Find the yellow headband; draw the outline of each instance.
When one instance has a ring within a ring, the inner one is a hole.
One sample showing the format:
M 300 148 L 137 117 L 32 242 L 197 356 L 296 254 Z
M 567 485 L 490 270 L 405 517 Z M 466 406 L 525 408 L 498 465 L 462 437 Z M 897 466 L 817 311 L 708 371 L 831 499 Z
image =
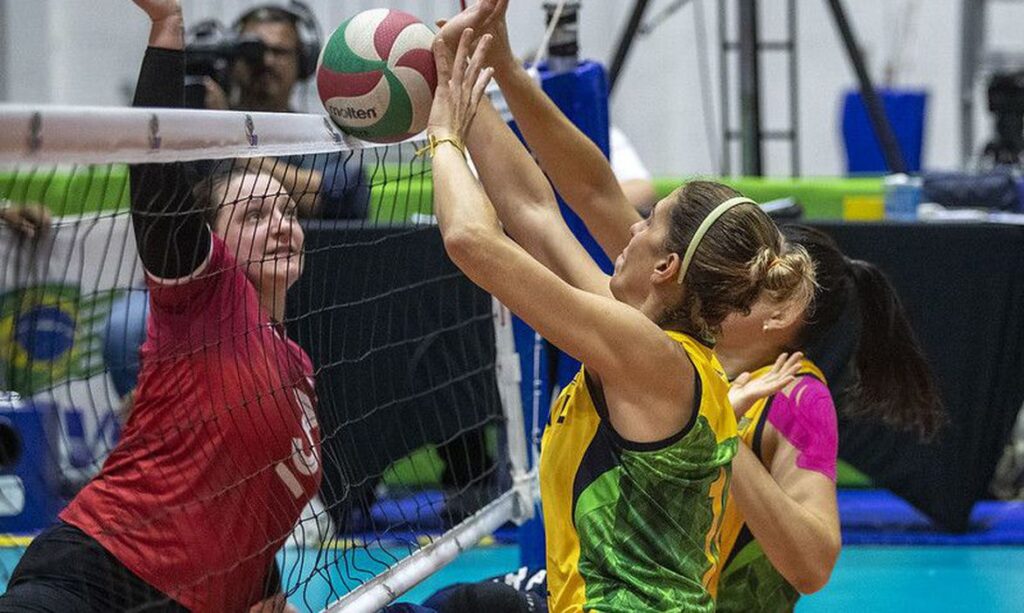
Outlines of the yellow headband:
M 755 201 L 745 197 L 735 197 L 725 201 L 716 207 L 702 222 L 696 231 L 688 246 L 683 259 L 679 274 L 676 282 L 681 285 L 693 257 L 700 242 L 706 233 L 715 222 L 730 209 L 741 204 L 749 204 L 758 205 Z

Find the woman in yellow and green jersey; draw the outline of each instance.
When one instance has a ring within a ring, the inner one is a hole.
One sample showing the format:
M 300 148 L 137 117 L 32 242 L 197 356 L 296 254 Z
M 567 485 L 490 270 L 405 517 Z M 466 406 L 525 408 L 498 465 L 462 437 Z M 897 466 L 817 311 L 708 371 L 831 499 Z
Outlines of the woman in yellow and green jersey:
M 857 324 L 855 351 L 851 361 L 857 384 L 849 393 L 850 410 L 928 439 L 944 421 L 932 379 L 896 294 L 884 275 L 870 263 L 846 259 L 830 237 L 807 226 L 791 225 L 781 227 L 788 242 L 805 248 L 814 261 L 818 286 L 813 303 L 799 316 L 770 307 L 770 302 L 759 301 L 748 314 L 727 316 L 716 351 L 729 375 L 736 376 L 730 395 L 737 416 L 742 444 L 734 461 L 734 477 L 722 532 L 723 571 L 718 587 L 718 611 L 791 611 L 800 595 L 817 591 L 827 583 L 841 546 L 835 484 L 838 439 L 836 412 L 823 373 L 811 360 L 799 360 L 799 354 L 784 365 L 785 355 L 770 365 L 777 354 L 800 349 L 814 355 L 836 345 L 835 325 L 845 318 Z M 795 379 L 775 394 L 764 398 L 765 390 L 777 389 L 779 373 L 788 376 L 795 371 Z
M 584 366 L 556 401 L 541 444 L 541 491 L 546 539 L 549 604 L 551 611 L 575 610 L 629 611 L 706 610 L 711 604 L 712 586 L 719 558 L 717 533 L 728 492 L 729 464 L 736 450 L 735 428 L 726 399 L 727 386 L 713 351 L 687 335 L 670 331 L 666 334 L 683 348 L 694 366 L 693 417 L 679 432 L 661 441 L 639 443 L 620 436 L 609 420 L 609 408 L 601 388 Z M 665 547 L 670 542 L 681 543 L 680 547 Z
M 575 383 L 565 390 L 546 433 L 541 454 L 541 493 L 547 536 L 549 606 L 552 611 L 639 611 L 714 610 L 713 584 L 719 570 L 719 531 L 728 492 L 729 467 L 738 445 L 726 382 L 710 347 L 726 315 L 747 309 L 769 287 L 802 310 L 813 292 L 812 266 L 805 252 L 784 249 L 777 227 L 755 204 L 724 185 L 700 180 L 688 183 L 656 205 L 650 218 L 634 223 L 610 278 L 598 268 L 564 223 L 548 181 L 506 125 L 486 103 L 475 109 L 488 73 L 479 71 L 485 61 L 493 70 L 530 145 L 560 192 L 568 197 L 577 178 L 559 168 L 559 160 L 583 155 L 596 161 L 588 170 L 604 176 L 611 197 L 625 198 L 601 152 L 565 119 L 512 57 L 504 33 L 505 1 L 481 2 L 448 23 L 434 49 L 439 73 L 426 150 L 432 156 L 435 212 L 449 257 L 469 278 L 496 297 L 551 342 L 584 364 Z M 483 185 L 471 173 L 461 150 L 467 143 Z M 540 115 L 549 123 L 540 131 L 530 118 Z M 454 58 L 444 40 L 459 41 Z M 471 39 L 482 32 L 478 46 L 470 53 Z

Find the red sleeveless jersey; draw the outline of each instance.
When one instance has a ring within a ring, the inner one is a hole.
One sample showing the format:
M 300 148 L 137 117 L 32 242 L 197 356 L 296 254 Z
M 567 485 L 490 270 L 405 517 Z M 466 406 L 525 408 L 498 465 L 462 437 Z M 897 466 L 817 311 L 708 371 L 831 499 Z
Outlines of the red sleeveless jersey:
M 141 578 L 193 611 L 243 611 L 263 597 L 263 586 L 275 554 L 290 533 L 304 505 L 317 491 L 321 475 L 312 368 L 309 358 L 259 306 L 257 291 L 216 235 L 207 264 L 188 279 L 166 282 L 149 279 L 151 308 L 134 408 L 119 442 L 96 477 L 76 497 L 60 517 L 89 534 Z

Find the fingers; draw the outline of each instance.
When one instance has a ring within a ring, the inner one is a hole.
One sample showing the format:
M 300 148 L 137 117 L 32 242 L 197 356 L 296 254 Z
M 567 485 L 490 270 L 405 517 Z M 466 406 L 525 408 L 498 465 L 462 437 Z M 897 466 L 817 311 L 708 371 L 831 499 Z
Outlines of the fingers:
M 791 375 L 778 375 L 774 376 L 766 376 L 758 380 L 759 385 L 757 392 L 759 397 L 763 397 L 770 396 L 779 392 L 792 383 L 796 379 Z
M 26 239 L 31 240 L 35 238 L 37 234 L 36 227 L 32 224 L 22 219 L 11 225 L 12 229 L 17 233 Z
M 452 70 L 453 58 L 450 50 L 442 37 L 439 35 L 435 37 L 433 44 L 433 52 L 438 75 L 438 87 L 449 88 L 452 77 Z
M 749 383 L 752 375 L 748 372 L 744 372 L 735 378 L 733 382 L 733 386 L 741 387 Z
M 479 4 L 481 13 L 484 15 L 483 20 L 483 25 L 488 25 L 497 20 L 504 19 L 509 0 L 480 0 Z
M 458 47 L 456 51 L 451 71 L 451 84 L 452 89 L 458 91 L 463 85 L 463 81 L 467 64 L 467 58 L 474 34 L 473 28 L 466 28 L 462 33 L 460 37 Z
M 800 367 L 805 354 L 799 351 L 791 354 L 784 352 L 778 356 L 769 373 L 775 375 L 790 373 L 795 373 Z
M 781 369 L 781 374 L 786 375 L 796 375 L 800 370 L 804 356 L 801 352 L 795 352 L 786 360 Z
M 15 206 L 4 210 L 0 218 L 12 230 L 19 235 L 27 239 L 33 239 L 48 232 L 52 221 L 49 212 L 44 206 L 31 204 Z
M 783 390 L 790 385 L 796 380 L 795 376 L 791 375 L 787 375 L 778 380 L 777 384 L 773 386 L 774 388 L 772 394 L 776 393 Z
M 479 83 L 483 68 L 483 63 L 493 38 L 490 34 L 485 34 L 478 43 L 470 58 L 468 67 L 463 83 L 463 101 L 468 104 L 470 109 L 475 109 L 474 98 L 474 94 Z M 479 97 L 476 97 L 476 101 L 479 101 Z
M 465 79 L 471 87 L 477 76 L 482 69 L 487 52 L 493 40 L 493 36 L 489 34 L 485 34 L 480 40 L 472 54 L 469 60 L 468 72 Z
M 776 372 L 781 371 L 790 355 L 784 352 L 779 355 L 776 360 L 771 371 Z
M 47 209 L 41 205 L 25 205 L 21 210 L 24 218 L 30 223 L 36 226 L 48 225 L 50 221 L 50 217 Z
M 481 71 L 477 79 L 471 94 L 470 104 L 472 109 L 477 109 L 481 100 L 485 93 L 487 87 L 494 73 L 494 68 L 488 67 Z
M 27 234 L 32 238 L 46 233 L 50 227 L 52 222 L 48 209 L 40 205 L 28 206 L 23 210 L 27 226 L 25 229 Z
M 494 37 L 490 34 L 486 34 L 478 41 L 474 41 L 475 34 L 473 28 L 467 28 L 461 32 L 457 48 L 454 55 L 441 34 L 435 37 L 433 47 L 438 74 L 438 90 L 435 94 L 435 105 L 432 111 L 431 125 L 444 126 L 457 132 L 460 136 L 464 135 L 471 122 L 493 73 L 493 69 L 483 66 Z M 444 103 L 439 106 L 438 100 L 444 98 Z

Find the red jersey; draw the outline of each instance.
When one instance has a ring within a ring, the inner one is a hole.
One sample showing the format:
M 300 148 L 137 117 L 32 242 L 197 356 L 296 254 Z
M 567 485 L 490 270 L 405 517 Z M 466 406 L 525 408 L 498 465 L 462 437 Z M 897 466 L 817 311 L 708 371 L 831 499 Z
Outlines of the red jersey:
M 314 408 L 314 392 L 311 360 L 259 306 L 257 291 L 216 235 L 207 264 L 188 279 L 166 282 L 149 279 L 151 307 L 134 407 L 121 439 L 98 474 L 61 514 L 61 519 L 87 532 L 139 577 L 193 611 L 243 611 L 259 600 L 275 554 L 289 535 L 304 506 L 318 489 L 321 474 L 319 456 L 320 435 Z

